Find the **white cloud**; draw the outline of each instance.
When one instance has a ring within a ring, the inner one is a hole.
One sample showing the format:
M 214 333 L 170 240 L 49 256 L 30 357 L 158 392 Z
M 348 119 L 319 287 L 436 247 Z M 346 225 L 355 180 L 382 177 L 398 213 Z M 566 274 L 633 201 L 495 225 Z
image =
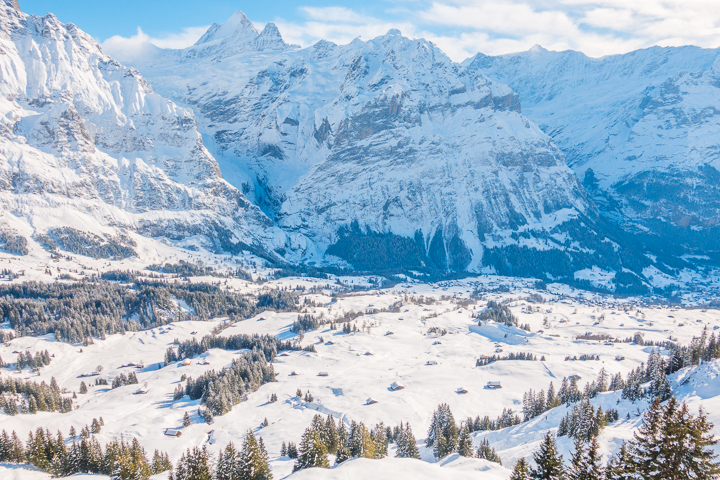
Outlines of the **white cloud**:
M 137 34 L 130 37 L 125 37 L 117 35 L 109 38 L 101 43 L 104 52 L 116 59 L 122 62 L 132 63 L 153 54 L 158 48 L 179 49 L 187 47 L 195 43 L 209 27 L 207 26 L 202 26 L 198 27 L 188 27 L 179 33 L 172 33 L 160 38 L 152 37 L 143 32 L 139 26 L 137 30 Z
M 322 39 L 339 44 L 346 44 L 358 37 L 369 39 L 383 35 L 393 28 L 399 29 L 407 36 L 415 37 L 416 29 L 413 24 L 406 22 L 397 22 L 365 15 L 344 7 L 300 7 L 300 11 L 308 19 L 303 22 L 287 22 L 280 18 L 274 21 L 280 30 L 283 37 L 288 43 L 299 44 L 303 46 L 309 46 Z
M 375 11 L 372 16 L 341 6 L 300 6 L 297 11 L 301 16 L 300 20 L 289 21 L 281 15 L 274 20 L 286 41 L 308 47 L 322 38 L 342 45 L 358 37 L 368 39 L 385 34 L 390 28 L 397 28 L 407 36 L 414 38 L 424 37 L 440 46 L 453 60 L 460 61 L 478 52 L 493 55 L 527 50 L 537 43 L 551 50 L 575 49 L 592 56 L 622 53 L 655 45 L 667 46 L 694 45 L 713 48 L 720 46 L 720 0 L 405 0 L 393 0 L 384 12 Z M 195 42 L 208 27 L 189 27 L 182 32 L 158 38 L 150 37 L 138 28 L 138 34 L 128 38 L 115 36 L 102 43 L 103 48 L 118 59 L 128 61 L 151 52 L 156 48 L 183 48 Z

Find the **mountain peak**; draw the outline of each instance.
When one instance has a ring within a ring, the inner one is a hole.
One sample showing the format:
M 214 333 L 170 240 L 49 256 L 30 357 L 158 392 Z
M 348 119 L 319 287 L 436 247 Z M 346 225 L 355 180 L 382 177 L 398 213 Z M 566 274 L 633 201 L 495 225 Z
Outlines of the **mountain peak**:
M 237 11 L 223 24 L 213 24 L 201 38 L 197 41 L 195 45 L 205 44 L 214 41 L 223 40 L 227 38 L 236 38 L 244 42 L 248 42 L 254 40 L 259 34 L 252 23 L 242 11 Z
M 534 46 L 529 49 L 529 52 L 536 53 L 545 53 L 549 51 L 540 45 L 539 44 L 535 44 Z
M 6 6 L 13 8 L 18 11 L 20 11 L 20 6 L 19 8 L 18 0 L 2 0 Z

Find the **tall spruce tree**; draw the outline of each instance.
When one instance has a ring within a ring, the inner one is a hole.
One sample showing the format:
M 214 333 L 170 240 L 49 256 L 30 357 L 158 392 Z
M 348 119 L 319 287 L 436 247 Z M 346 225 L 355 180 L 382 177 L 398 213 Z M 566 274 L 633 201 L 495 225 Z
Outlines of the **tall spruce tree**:
M 558 454 L 556 443 L 552 434 L 548 432 L 542 442 L 539 449 L 534 455 L 534 460 L 537 467 L 531 470 L 531 478 L 538 480 L 560 480 L 564 479 L 564 472 L 562 460 L 562 456 Z
M 604 470 L 598 452 L 598 445 L 594 436 L 587 444 L 581 439 L 575 439 L 575 448 L 566 476 L 566 480 L 600 480 L 604 478 Z
M 527 462 L 524 458 L 519 459 L 514 468 L 509 480 L 530 480 L 530 471 Z
M 706 415 L 701 409 L 697 417 L 690 414 L 686 403 L 680 405 L 672 396 L 664 407 L 657 398 L 646 413 L 642 424 L 629 444 L 629 468 L 642 478 L 671 478 L 675 480 L 698 480 L 715 479 L 720 473 L 720 465 L 711 447 L 718 443 L 711 431 L 713 426 L 707 419 Z
M 223 451 L 219 454 L 215 472 L 216 480 L 238 480 L 241 478 L 240 465 L 240 455 L 232 442 L 229 442 Z
M 469 429 L 466 424 L 461 430 L 459 435 L 458 448 L 458 452 L 461 456 L 468 457 L 474 457 L 475 455 Z
M 297 460 L 294 466 L 294 471 L 312 467 L 329 468 L 329 462 L 327 456 L 327 451 L 322 441 L 318 432 L 314 428 L 309 428 L 302 434 Z
M 248 430 L 241 450 L 239 462 L 239 475 L 238 480 L 272 480 L 272 475 L 268 462 L 268 455 L 263 443 L 255 438 L 251 430 Z
M 609 459 L 605 472 L 605 476 L 606 480 L 636 480 L 637 477 L 632 468 L 632 460 L 628 451 L 627 443 L 623 442 L 618 453 Z
M 403 458 L 414 458 L 419 459 L 420 457 L 416 439 L 408 422 L 403 428 L 401 425 L 398 436 L 396 440 L 397 446 L 396 457 Z

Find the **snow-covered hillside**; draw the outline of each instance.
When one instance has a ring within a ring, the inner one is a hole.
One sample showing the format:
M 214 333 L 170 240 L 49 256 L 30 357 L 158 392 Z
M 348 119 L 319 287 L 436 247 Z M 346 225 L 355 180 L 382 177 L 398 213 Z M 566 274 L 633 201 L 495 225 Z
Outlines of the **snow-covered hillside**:
M 510 85 L 520 95 L 525 113 L 553 138 L 585 185 L 593 194 L 606 214 L 615 221 L 647 236 L 648 241 L 655 249 L 666 252 L 672 251 L 668 244 L 673 245 L 677 252 L 706 255 L 719 250 L 717 227 L 720 217 L 718 182 L 720 177 L 719 142 L 720 63 L 717 50 L 694 47 L 667 48 L 655 47 L 620 55 L 592 59 L 576 51 L 552 52 L 537 46 L 526 52 L 495 57 L 478 54 L 462 63 L 468 68 Z
M 150 453 L 156 448 L 167 451 L 174 463 L 187 448 L 204 445 L 216 456 L 230 440 L 238 446 L 249 428 L 265 442 L 275 479 L 291 475 L 293 461 L 280 455 L 282 442 L 297 442 L 315 414 L 331 415 L 349 425 L 352 421 L 392 426 L 408 422 L 415 432 L 422 459 L 353 460 L 333 470 L 295 472 L 290 478 L 387 478 L 407 471 L 419 478 L 466 478 L 507 479 L 516 459 L 532 455 L 546 431 L 554 431 L 569 408 L 561 406 L 520 425 L 472 435 L 475 447 L 487 438 L 506 468 L 490 462 L 451 455 L 438 463 L 424 441 L 436 405 L 447 402 L 458 421 L 485 415 L 495 418 L 508 408 L 521 415 L 524 391 L 546 389 L 552 381 L 557 391 L 563 378 L 578 374 L 580 386 L 595 379 L 603 368 L 609 375 L 626 375 L 646 360 L 652 347 L 628 343 L 576 338 L 589 332 L 621 339 L 640 334 L 645 342 L 666 340 L 671 335 L 679 344 L 687 344 L 706 327 L 712 332 L 720 326 L 720 311 L 653 306 L 636 299 L 618 301 L 599 295 L 567 291 L 572 297 L 534 290 L 508 279 L 488 278 L 433 284 L 403 283 L 391 289 L 349 293 L 336 283 L 330 290 L 327 280 L 288 278 L 260 285 L 231 278 L 223 288 L 256 294 L 277 287 L 316 289 L 302 298 L 314 303 L 306 311 L 320 318 L 337 318 L 353 311 L 366 313 L 353 322 L 360 331 L 348 334 L 326 325 L 300 336 L 289 329 L 299 313 L 266 311 L 224 329 L 220 336 L 260 333 L 315 346 L 316 352 L 291 351 L 277 357 L 273 364 L 277 381 L 266 384 L 208 426 L 198 414 L 202 400 L 172 399 L 183 375 L 195 378 L 210 370 L 221 371 L 242 352 L 213 348 L 187 362 L 179 361 L 158 369 L 174 340 L 200 339 L 226 320 L 176 322 L 157 328 L 94 340 L 92 345 L 72 345 L 56 341 L 53 336 L 17 338 L 0 347 L 0 356 L 9 364 L 16 356 L 13 351 L 45 351 L 55 356 L 36 376 L 10 368 L 0 370 L 0 377 L 49 382 L 53 376 L 67 396 L 79 391 L 81 380 L 91 385 L 93 377 L 82 377 L 103 366 L 99 376 L 111 381 L 119 375 L 135 371 L 140 385 L 89 387 L 86 394 L 77 393 L 76 409 L 68 413 L 0 414 L 2 429 L 25 433 L 40 426 L 68 435 L 71 426 L 78 430 L 101 416 L 105 425 L 94 436 L 103 444 L 121 435 L 138 438 Z M 720 393 L 717 388 L 718 360 L 683 370 L 670 377 L 673 394 L 689 404 L 694 413 L 702 405 L 715 425 L 720 425 Z M 648 404 L 646 398 L 633 402 L 620 399 L 620 392 L 606 392 L 592 399 L 593 405 L 617 409 L 621 418 L 604 428 L 598 438 L 604 458 L 617 451 L 621 440 L 630 438 Z M 485 309 L 489 300 L 505 301 L 522 326 L 527 324 L 530 331 L 491 322 L 479 327 L 472 315 Z M 529 351 L 537 360 L 502 360 L 476 367 L 477 358 L 499 354 L 505 356 Z M 567 461 L 572 450 L 572 439 L 560 436 L 558 444 Z M 166 428 L 179 428 L 183 436 L 173 437 L 164 434 Z M 315 397 L 311 402 L 295 397 L 298 389 Z M 493 293 L 498 283 L 510 286 L 510 293 Z M 484 388 L 489 381 L 500 381 L 503 388 L 496 390 Z M 7 471 L 0 465 L 0 472 L 19 479 L 17 467 Z M 598 360 L 566 360 L 583 355 L 598 355 Z M 182 427 L 184 413 L 189 412 L 193 424 Z M 405 388 L 392 391 L 391 383 L 400 382 Z M 482 293 L 483 299 L 471 298 L 472 291 Z M 267 402 L 273 393 L 279 401 Z M 388 457 L 395 457 L 392 443 Z M 398 312 L 391 309 L 402 301 Z
M 322 41 L 304 50 L 285 44 L 272 23 L 259 33 L 240 11 L 223 26 L 213 26 L 197 44 L 182 51 L 156 51 L 136 65 L 160 92 L 195 109 L 200 129 L 229 181 L 248 194 L 286 232 L 300 232 L 315 241 L 315 261 L 325 252 L 364 269 L 431 266 L 440 271 L 481 270 L 554 278 L 596 265 L 609 271 L 642 271 L 642 260 L 606 240 L 606 228 L 593 222 L 597 211 L 557 148 L 535 124 L 522 115 L 518 96 L 510 88 L 453 62 L 429 41 L 404 38 L 397 29 L 369 41 L 357 39 L 345 46 Z M 516 251 L 526 249 L 535 262 L 516 262 Z M 552 268 L 562 263 L 566 271 Z
M 193 113 L 156 94 L 136 70 L 121 65 L 103 53 L 95 40 L 72 24 L 63 24 L 51 14 L 44 17 L 28 16 L 2 1 L 0 5 L 0 42 L 3 53 L 0 57 L 0 111 L 0 201 L 3 213 L 2 229 L 22 230 L 34 235 L 45 234 L 49 228 L 72 227 L 81 231 L 112 235 L 122 231 L 177 240 L 195 236 L 206 239 L 198 243 L 209 249 L 272 251 L 286 246 L 287 239 L 260 210 L 223 179 L 217 163 L 204 146 Z

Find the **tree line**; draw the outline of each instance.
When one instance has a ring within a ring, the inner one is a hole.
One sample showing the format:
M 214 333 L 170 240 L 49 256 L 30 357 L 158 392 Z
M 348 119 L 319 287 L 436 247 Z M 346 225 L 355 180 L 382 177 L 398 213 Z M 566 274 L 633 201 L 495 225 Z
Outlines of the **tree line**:
M 604 465 L 595 436 L 575 439 L 573 455 L 568 465 L 564 465 L 562 457 L 558 452 L 554 437 L 549 431 L 533 456 L 535 466 L 531 467 L 525 459 L 518 460 L 509 480 L 630 480 L 653 479 L 694 480 L 715 480 L 720 474 L 720 465 L 712 448 L 718 442 L 711 433 L 713 425 L 708 421 L 705 412 L 701 409 L 697 416 L 691 414 L 686 404 L 680 404 L 672 396 L 664 405 L 657 398 L 645 414 L 641 425 L 629 441 L 623 442 L 617 454 L 610 457 Z
M 79 439 L 72 437 L 72 443 L 68 445 L 61 432 L 53 435 L 46 429 L 38 428 L 34 433 L 30 432 L 24 444 L 14 430 L 10 435 L 4 429 L 0 437 L 0 462 L 23 464 L 29 464 L 54 476 L 61 477 L 84 473 L 109 475 L 113 480 L 147 480 L 149 476 L 173 469 L 167 453 L 155 450 L 152 460 L 149 459 L 144 449 L 135 437 L 129 442 L 123 438 L 113 440 L 103 448 L 94 436 L 83 436 Z
M 57 340 L 73 343 L 92 343 L 92 337 L 104 339 L 106 335 L 154 328 L 174 321 L 193 320 L 206 320 L 224 315 L 233 320 L 246 319 L 262 310 L 273 309 L 280 311 L 293 310 L 297 304 L 297 294 L 286 290 L 274 290 L 260 294 L 257 298 L 224 290 L 218 285 L 206 284 L 171 283 L 164 281 L 135 281 L 129 286 L 107 281 L 95 280 L 71 284 L 28 282 L 0 286 L 0 317 L 9 323 L 18 336 L 38 336 L 55 333 Z M 179 299 L 191 308 L 189 312 L 184 311 L 177 305 Z

